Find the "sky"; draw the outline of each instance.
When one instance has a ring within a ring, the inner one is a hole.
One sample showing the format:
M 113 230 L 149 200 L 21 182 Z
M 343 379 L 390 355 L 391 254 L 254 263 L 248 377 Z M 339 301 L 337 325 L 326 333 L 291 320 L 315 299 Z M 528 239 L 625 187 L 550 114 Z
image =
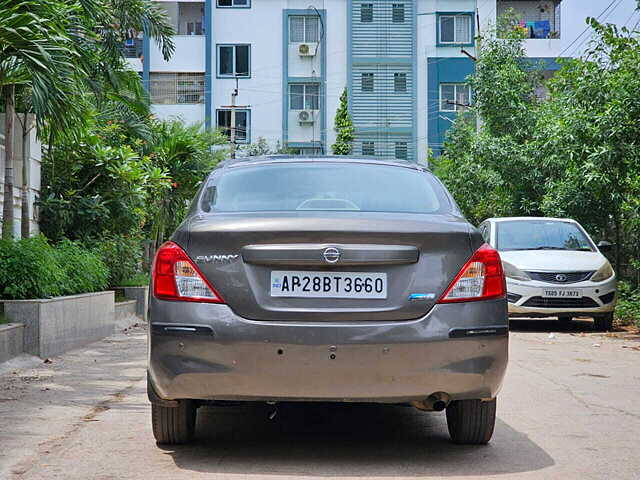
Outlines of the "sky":
M 636 29 L 640 29 L 640 11 L 635 10 L 638 5 L 637 0 L 612 0 L 592 0 L 563 0 L 561 5 L 562 27 L 561 37 L 562 43 L 563 56 L 578 56 L 587 48 L 592 29 L 583 34 L 587 26 L 584 20 L 588 16 L 597 18 L 607 9 L 600 19 L 606 23 L 614 23 L 620 26 L 626 25 L 630 29 L 637 25 Z M 566 21 L 577 16 L 581 21 Z M 607 8 L 611 4 L 611 8 Z

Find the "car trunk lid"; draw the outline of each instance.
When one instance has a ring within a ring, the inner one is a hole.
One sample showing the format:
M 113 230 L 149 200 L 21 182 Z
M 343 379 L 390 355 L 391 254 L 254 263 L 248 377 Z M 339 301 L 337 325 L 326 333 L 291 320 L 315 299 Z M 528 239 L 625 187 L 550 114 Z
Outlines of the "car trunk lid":
M 235 313 L 247 319 L 274 321 L 360 321 L 405 320 L 418 318 L 428 313 L 472 253 L 468 225 L 464 219 L 450 215 L 436 215 L 347 212 L 294 212 L 272 213 L 205 214 L 191 220 L 186 251 Z M 364 275 L 385 274 L 387 281 L 386 298 L 369 299 L 357 298 L 296 298 L 271 295 L 272 275 L 274 271 L 345 273 L 357 272 Z M 328 262 L 323 255 L 327 249 L 336 249 L 341 254 L 335 263 Z

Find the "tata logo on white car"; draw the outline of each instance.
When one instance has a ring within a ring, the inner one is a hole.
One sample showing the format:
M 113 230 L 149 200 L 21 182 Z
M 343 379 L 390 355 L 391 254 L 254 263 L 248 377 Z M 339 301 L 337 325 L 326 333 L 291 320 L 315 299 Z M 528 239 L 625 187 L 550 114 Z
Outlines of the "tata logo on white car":
M 566 282 L 567 280 L 567 276 L 564 274 L 558 274 L 555 276 L 555 280 L 559 282 Z

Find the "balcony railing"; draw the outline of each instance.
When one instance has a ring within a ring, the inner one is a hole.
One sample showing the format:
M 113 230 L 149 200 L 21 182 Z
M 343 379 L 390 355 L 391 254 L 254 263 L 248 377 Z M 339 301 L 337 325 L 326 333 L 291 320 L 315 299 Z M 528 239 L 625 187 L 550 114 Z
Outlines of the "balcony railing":
M 561 33 L 560 6 L 561 0 L 497 0 L 497 13 L 498 19 L 506 15 L 512 18 L 514 22 L 514 28 L 521 29 L 526 39 L 559 39 Z

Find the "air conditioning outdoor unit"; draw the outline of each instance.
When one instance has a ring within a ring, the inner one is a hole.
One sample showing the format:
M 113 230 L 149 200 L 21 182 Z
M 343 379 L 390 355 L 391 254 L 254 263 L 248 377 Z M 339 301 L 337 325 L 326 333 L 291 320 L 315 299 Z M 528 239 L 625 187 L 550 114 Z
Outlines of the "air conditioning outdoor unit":
M 301 43 L 298 47 L 298 54 L 303 57 L 311 57 L 316 55 L 317 49 L 317 44 L 313 43 Z
M 314 111 L 310 110 L 303 110 L 298 113 L 298 119 L 299 125 L 313 125 L 314 123 Z

